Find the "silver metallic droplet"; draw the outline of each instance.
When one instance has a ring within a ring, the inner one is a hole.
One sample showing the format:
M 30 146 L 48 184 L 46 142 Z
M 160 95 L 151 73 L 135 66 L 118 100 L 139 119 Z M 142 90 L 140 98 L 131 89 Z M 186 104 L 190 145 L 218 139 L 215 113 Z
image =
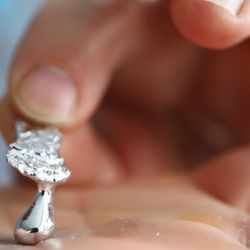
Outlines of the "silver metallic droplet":
M 64 183 L 70 175 L 70 171 L 65 167 L 63 158 L 61 158 L 58 152 L 60 145 L 62 135 L 57 129 L 48 127 L 42 128 L 32 127 L 23 122 L 18 122 L 16 128 L 16 141 L 10 145 L 10 149 L 7 154 L 7 161 L 22 174 L 30 178 L 36 182 L 38 186 L 38 191 L 31 205 L 21 217 L 18 221 L 15 228 L 14 233 L 15 238 L 19 243 L 29 245 L 34 245 L 48 238 L 51 234 L 55 226 L 54 215 L 54 210 L 52 200 L 53 191 L 58 183 Z
M 48 238 L 52 232 L 55 226 L 54 215 L 54 210 L 52 200 L 52 194 L 53 190 L 50 188 L 44 189 L 40 187 L 31 205 L 27 210 L 20 218 L 17 223 L 14 233 L 15 239 L 19 242 L 23 244 L 32 245 L 39 243 L 39 242 Z

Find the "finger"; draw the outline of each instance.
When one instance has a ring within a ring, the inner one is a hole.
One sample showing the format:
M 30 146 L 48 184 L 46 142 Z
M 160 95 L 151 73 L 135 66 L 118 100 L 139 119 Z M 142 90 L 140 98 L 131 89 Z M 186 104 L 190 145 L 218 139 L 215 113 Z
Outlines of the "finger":
M 100 101 L 112 72 L 128 49 L 136 43 L 139 32 L 139 21 L 138 6 L 135 2 L 111 1 L 107 2 L 95 1 L 78 1 L 57 0 L 49 2 L 37 17 L 20 47 L 13 65 L 10 76 L 10 96 L 19 113 L 35 121 L 57 124 L 74 124 L 90 116 Z
M 207 191 L 220 199 L 244 210 L 249 210 L 250 206 L 250 199 L 249 201 L 250 193 L 250 187 L 249 182 L 250 174 L 250 170 L 249 166 L 250 160 L 249 148 L 246 148 L 233 151 L 212 160 L 199 168 L 199 170 L 194 173 L 194 179 L 197 184 Z
M 183 164 L 178 153 L 174 138 L 170 127 L 166 129 L 165 122 L 161 123 L 152 117 L 139 116 L 137 112 L 133 114 L 124 109 L 115 109 L 110 106 L 100 110 L 96 116 L 97 127 L 102 130 L 102 134 L 98 133 L 94 127 L 88 122 L 76 127 L 72 130 L 64 130 L 64 138 L 61 150 L 61 153 L 65 160 L 66 164 L 72 171 L 72 175 L 67 184 L 76 185 L 83 185 L 105 183 L 116 182 L 128 174 L 132 176 L 158 176 L 168 171 L 179 169 Z M 11 128 L 8 124 L 12 124 L 10 113 L 8 111 L 3 128 L 8 142 L 12 142 L 12 132 Z M 8 107 L 2 109 L 7 112 L 9 107 L 7 101 L 2 103 Z M 21 180 L 27 182 L 27 178 Z
M 171 14 L 176 27 L 189 39 L 196 44 L 210 48 L 214 48 L 219 49 L 229 47 L 247 38 L 250 33 L 249 27 L 250 23 L 250 0 L 192 0 L 188 1 L 184 0 L 172 0 L 170 4 L 171 8 Z
M 109 104 L 101 109 L 97 117 L 102 129 L 109 139 L 111 144 L 119 154 L 122 160 L 126 165 L 126 169 L 130 175 L 142 177 L 148 176 L 150 177 L 162 175 L 164 173 L 179 169 L 181 169 L 184 164 L 177 149 L 176 141 L 173 135 L 174 132 L 170 124 L 166 127 L 166 122 L 161 122 L 154 116 L 146 115 L 123 108 L 113 107 L 117 106 Z
M 85 125 L 75 129 L 69 131 L 64 134 L 64 138 L 61 149 L 61 152 L 65 160 L 66 164 L 72 172 L 72 175 L 67 183 L 69 184 L 76 185 L 102 184 L 119 181 L 124 176 L 123 167 L 120 159 L 118 155 L 114 152 L 112 148 L 104 138 L 99 134 L 95 130 L 90 124 L 85 124 Z
M 11 142 L 13 138 L 13 130 L 14 132 L 13 121 L 14 117 L 12 111 L 11 113 L 11 108 L 10 101 L 8 96 L 7 95 L 4 99 L 0 100 L 0 126 L 1 132 L 5 138 L 7 142 Z
M 117 181 L 124 177 L 123 167 L 119 157 L 112 149 L 108 142 L 96 131 L 90 123 L 85 123 L 85 124 L 74 129 L 65 131 L 63 141 L 60 152 L 65 160 L 65 164 L 73 172 L 66 184 L 73 185 L 76 185 L 104 184 Z M 6 140 L 9 143 L 13 141 L 13 118 L 7 97 L 5 98 L 0 105 L 0 121 L 1 129 Z M 25 178 L 18 174 L 19 180 L 24 183 L 29 184 L 29 179 Z

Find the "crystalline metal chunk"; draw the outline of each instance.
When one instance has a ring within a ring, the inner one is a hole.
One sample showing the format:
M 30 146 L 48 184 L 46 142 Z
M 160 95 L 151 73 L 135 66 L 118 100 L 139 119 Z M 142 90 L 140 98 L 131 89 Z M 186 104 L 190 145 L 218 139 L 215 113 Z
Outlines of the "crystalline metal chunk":
M 24 127 L 20 127 L 20 128 L 17 134 L 17 139 L 15 143 L 10 144 L 10 149 L 7 154 L 7 159 L 10 164 L 20 172 L 24 175 L 33 179 L 37 181 L 48 182 L 62 182 L 66 180 L 70 175 L 70 171 L 65 167 L 63 158 L 59 156 L 58 150 L 60 146 L 61 138 L 61 133 L 57 129 L 51 128 L 40 128 L 24 131 Z

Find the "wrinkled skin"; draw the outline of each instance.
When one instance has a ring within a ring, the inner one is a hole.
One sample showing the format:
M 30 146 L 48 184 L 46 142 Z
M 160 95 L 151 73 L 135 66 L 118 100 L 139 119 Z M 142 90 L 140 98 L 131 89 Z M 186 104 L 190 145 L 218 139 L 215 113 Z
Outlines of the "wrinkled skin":
M 62 128 L 65 136 L 61 152 L 73 174 L 65 188 L 56 191 L 57 230 L 51 239 L 38 245 L 33 249 L 140 249 L 197 250 L 206 249 L 233 250 L 247 249 L 249 245 L 250 150 L 247 145 L 250 136 L 249 129 L 249 49 L 250 1 L 246 0 L 237 16 L 204 0 L 183 0 L 157 1 L 149 5 L 132 1 L 113 1 L 51 0 L 37 17 L 18 50 L 11 69 L 9 91 L 1 106 L 0 119 L 3 134 L 9 142 L 13 132 L 13 120 L 17 115 L 30 121 L 55 125 Z M 20 102 L 20 89 L 16 85 L 32 69 L 41 64 L 52 64 L 64 69 L 74 78 L 79 96 L 76 105 L 69 117 L 59 118 L 50 114 L 51 107 L 46 107 L 48 103 L 59 110 L 67 97 L 58 98 L 60 92 L 37 89 L 28 92 L 31 109 Z M 13 242 L 12 229 L 16 220 L 31 200 L 30 187 L 24 186 L 0 191 L 0 227 L 0 249 L 21 249 Z M 42 102 L 45 106 L 39 109 Z M 49 99 L 52 93 L 53 101 Z

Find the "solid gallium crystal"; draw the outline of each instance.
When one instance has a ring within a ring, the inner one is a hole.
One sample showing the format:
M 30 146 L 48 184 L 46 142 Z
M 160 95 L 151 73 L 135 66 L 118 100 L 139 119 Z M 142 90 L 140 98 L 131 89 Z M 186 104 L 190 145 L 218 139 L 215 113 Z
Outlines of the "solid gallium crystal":
M 10 144 L 10 149 L 7 155 L 7 159 L 10 164 L 24 175 L 38 181 L 51 183 L 64 182 L 70 175 L 70 171 L 65 167 L 63 158 L 59 157 L 58 150 L 60 146 L 61 138 L 61 133 L 57 129 L 53 128 L 39 128 L 27 130 L 25 132 L 23 125 L 19 123 L 19 130 L 17 127 L 17 139 L 14 143 Z
M 24 122 L 18 121 L 16 124 L 16 141 L 10 145 L 10 148 L 7 154 L 7 161 L 22 174 L 34 180 L 38 186 L 38 192 L 31 204 L 19 219 L 16 224 L 14 231 L 14 237 L 20 244 L 34 245 L 43 240 L 46 240 L 52 233 L 55 227 L 54 212 L 52 197 L 53 192 L 57 184 L 64 182 L 70 175 L 70 171 L 65 167 L 63 158 L 60 157 L 58 152 L 62 137 L 61 133 L 56 128 L 44 127 L 45 128 L 34 127 Z

